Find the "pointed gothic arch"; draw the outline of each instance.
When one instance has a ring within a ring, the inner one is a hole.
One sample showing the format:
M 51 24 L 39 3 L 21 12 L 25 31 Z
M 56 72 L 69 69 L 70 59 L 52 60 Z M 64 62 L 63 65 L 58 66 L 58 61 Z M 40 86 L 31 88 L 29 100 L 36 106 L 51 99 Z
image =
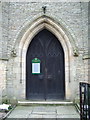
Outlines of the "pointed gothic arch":
M 72 81 L 72 79 L 73 79 L 71 75 L 72 73 L 71 68 L 72 70 L 73 56 L 73 51 L 77 48 L 74 41 L 73 40 L 71 36 L 70 38 L 70 34 L 68 35 L 65 29 L 57 22 L 53 19 L 49 17 L 44 15 L 45 16 L 42 16 L 33 21 L 30 25 L 25 28 L 28 28 L 24 31 L 24 35 L 23 33 L 21 40 L 20 38 L 19 46 L 17 47 L 16 45 L 16 51 L 19 47 L 18 58 L 20 66 L 20 75 L 19 79 L 20 78 L 21 87 L 23 90 L 21 93 L 22 98 L 25 99 L 26 99 L 26 55 L 28 47 L 30 44 L 30 43 L 36 34 L 38 34 L 41 30 L 45 28 L 46 29 L 48 30 L 56 36 L 60 42 L 63 48 L 65 56 L 65 93 L 66 99 L 70 99 L 71 97 L 71 90 L 69 86 L 70 81 Z

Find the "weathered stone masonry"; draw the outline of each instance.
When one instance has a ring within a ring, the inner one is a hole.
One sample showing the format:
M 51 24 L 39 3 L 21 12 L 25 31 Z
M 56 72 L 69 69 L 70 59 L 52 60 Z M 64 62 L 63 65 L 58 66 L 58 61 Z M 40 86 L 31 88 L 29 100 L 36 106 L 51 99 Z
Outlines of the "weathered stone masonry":
M 1 18 L 0 20 L 2 24 L 0 27 L 1 34 L 0 37 L 0 84 L 2 87 L 2 96 L 4 96 L 4 98 L 15 99 L 13 100 L 20 99 L 25 99 L 25 75 L 22 78 L 22 73 L 24 73 L 25 74 L 23 64 L 25 63 L 25 57 L 23 57 L 24 47 L 26 47 L 25 49 L 27 50 L 28 45 L 25 46 L 26 38 L 25 38 L 22 43 L 22 39 L 27 31 L 29 30 L 29 27 L 32 31 L 28 32 L 34 37 L 37 32 L 38 34 L 38 30 L 35 34 L 34 32 L 30 27 L 34 26 L 35 22 L 35 21 L 39 20 L 40 23 L 40 19 L 43 18 L 44 14 L 42 8 L 43 6 L 47 6 L 45 16 L 46 14 L 47 18 L 46 20 L 48 24 L 44 26 L 48 29 L 49 22 L 47 21 L 50 20 L 54 21 L 53 24 L 58 25 L 59 29 L 61 28 L 64 32 L 67 37 L 68 37 L 69 41 L 71 47 L 68 48 L 71 55 L 69 57 L 70 62 L 69 67 L 69 69 L 66 69 L 66 73 L 69 73 L 69 75 L 67 74 L 68 79 L 66 79 L 68 90 L 66 99 L 77 99 L 79 94 L 78 89 L 79 91 L 79 87 L 78 85 L 79 81 L 88 81 L 88 61 L 87 57 L 88 51 L 88 2 L 59 2 L 49 2 L 51 3 L 45 2 L 46 3 L 40 2 L 3 2 L 1 3 L 0 4 L 1 13 Z M 30 41 L 28 37 L 28 43 L 26 44 L 29 44 L 31 40 Z M 62 39 L 63 41 L 59 41 L 63 44 L 64 39 Z M 56 34 L 54 30 L 52 31 L 55 35 Z M 37 29 L 40 30 L 40 27 Z M 68 42 L 67 40 L 64 42 Z

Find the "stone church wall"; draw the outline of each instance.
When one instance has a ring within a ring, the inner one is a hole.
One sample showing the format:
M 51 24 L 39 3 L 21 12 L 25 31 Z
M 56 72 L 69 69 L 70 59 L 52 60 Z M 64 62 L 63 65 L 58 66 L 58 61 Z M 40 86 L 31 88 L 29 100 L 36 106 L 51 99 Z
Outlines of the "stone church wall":
M 20 70 L 19 72 L 20 66 L 16 63 L 18 62 L 16 58 L 18 55 L 18 50 L 17 52 L 14 48 L 21 42 L 16 38 L 19 38 L 20 33 L 28 22 L 32 23 L 32 21 L 41 16 L 44 15 L 42 7 L 45 6 L 46 6 L 46 15 L 49 16 L 60 23 L 66 28 L 73 38 L 74 42 L 72 45 L 72 47 L 74 43 L 76 44 L 78 53 L 79 54 L 76 58 L 76 56 L 73 57 L 74 61 L 72 69 L 69 70 L 73 71 L 73 73 L 70 77 L 74 79 L 73 80 L 70 84 L 71 89 L 72 88 L 72 95 L 71 99 L 77 99 L 79 94 L 79 89 L 78 84 L 79 86 L 79 81 L 88 81 L 88 58 L 87 60 L 88 52 L 88 2 L 41 2 L 3 2 L 1 3 L 0 4 L 0 9 L 2 10 L 1 14 L 2 12 L 1 18 L 2 16 L 2 29 L 0 29 L 1 33 L 2 33 L 0 36 L 2 39 L 0 39 L 0 57 L 1 63 L 0 61 L 1 66 L 0 71 L 1 81 L 0 83 L 4 85 L 2 85 L 4 90 L 3 92 L 3 96 L 14 99 L 19 99 L 20 94 L 19 81 L 15 80 L 18 79 L 18 80 L 22 78 L 16 78 L 17 74 L 20 74 Z M 16 90 L 17 88 L 18 90 L 18 91 Z

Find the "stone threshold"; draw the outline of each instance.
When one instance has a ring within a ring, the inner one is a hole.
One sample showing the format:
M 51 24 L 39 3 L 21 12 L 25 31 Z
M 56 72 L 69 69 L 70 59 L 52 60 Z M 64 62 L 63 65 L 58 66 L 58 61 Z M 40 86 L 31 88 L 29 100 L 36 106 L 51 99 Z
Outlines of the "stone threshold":
M 18 104 L 21 105 L 30 105 L 34 104 L 41 105 L 73 105 L 73 102 L 61 101 L 18 101 Z

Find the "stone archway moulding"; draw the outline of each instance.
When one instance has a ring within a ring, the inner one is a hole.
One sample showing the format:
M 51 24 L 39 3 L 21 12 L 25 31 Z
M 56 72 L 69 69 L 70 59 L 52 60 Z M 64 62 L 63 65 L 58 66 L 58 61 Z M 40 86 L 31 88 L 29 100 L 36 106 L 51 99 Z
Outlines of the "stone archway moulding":
M 18 55 L 20 66 L 20 76 L 22 77 L 20 77 L 23 90 L 22 93 L 23 99 L 27 98 L 26 97 L 26 55 L 28 47 L 31 41 L 35 35 L 43 29 L 45 28 L 49 30 L 51 32 L 57 37 L 61 44 L 64 50 L 65 58 L 65 93 L 66 99 L 70 99 L 71 95 L 71 91 L 69 87 L 69 84 L 71 80 L 71 75 L 70 77 L 71 71 L 70 72 L 71 66 L 71 64 L 72 62 L 70 58 L 73 56 L 73 52 L 76 48 L 75 44 L 71 45 L 70 39 L 68 37 L 66 33 L 62 27 L 61 28 L 60 24 L 55 21 L 51 18 L 47 16 L 43 15 L 45 16 L 42 16 L 33 21 L 33 22 L 29 27 L 28 25 L 28 29 L 25 32 L 20 41 L 19 46 L 19 51 Z

